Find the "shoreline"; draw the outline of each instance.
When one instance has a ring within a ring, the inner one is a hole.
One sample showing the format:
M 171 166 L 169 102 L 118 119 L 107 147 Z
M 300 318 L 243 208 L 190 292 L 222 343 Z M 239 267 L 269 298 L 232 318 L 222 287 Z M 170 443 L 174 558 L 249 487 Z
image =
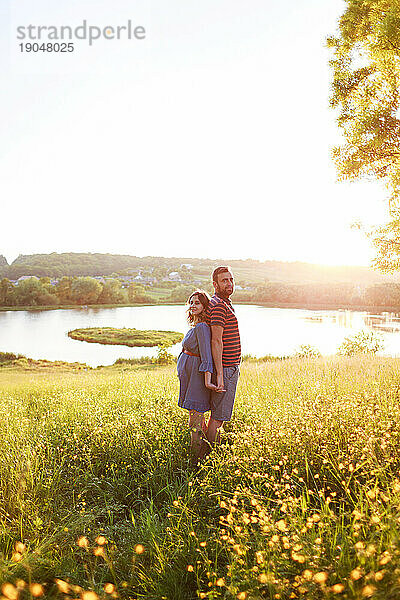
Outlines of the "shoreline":
M 81 305 L 62 305 L 40 306 L 22 306 L 4 307 L 0 307 L 0 312 L 32 311 L 30 312 L 38 311 L 60 310 L 83 309 L 100 309 L 105 308 L 109 309 L 116 308 L 141 307 L 150 306 L 166 306 L 185 305 L 185 302 L 177 302 L 173 303 L 169 302 L 167 303 L 145 303 L 123 304 L 103 304 Z
M 233 305 L 239 305 L 260 306 L 268 308 L 284 308 L 291 309 L 310 310 L 314 311 L 318 310 L 347 311 L 351 311 L 375 313 L 384 313 L 388 312 L 396 314 L 400 314 L 400 307 L 386 306 L 375 306 L 362 304 L 349 306 L 344 304 L 340 305 L 335 305 L 324 303 L 308 303 L 304 304 L 293 302 L 295 303 L 289 303 L 257 302 L 249 301 L 247 302 L 234 302 Z
M 269 308 L 281 308 L 307 310 L 355 311 L 359 312 L 380 313 L 388 313 L 400 314 L 400 307 L 386 306 L 374 306 L 362 304 L 349 306 L 344 304 L 339 305 L 335 305 L 324 303 L 306 303 L 304 304 L 296 302 L 281 303 L 269 302 L 247 301 L 246 302 L 234 301 L 233 304 L 243 306 L 257 306 Z M 26 311 L 30 312 L 55 310 L 88 309 L 106 309 L 161 306 L 184 306 L 186 302 L 160 302 L 158 303 L 108 304 L 76 305 L 29 306 L 0 307 L 0 312 L 9 312 Z
M 62 361 L 63 360 L 34 359 L 20 355 L 14 359 L 0 362 L 0 375 L 30 373 L 36 376 L 58 375 L 75 375 L 103 373 L 108 374 L 125 372 L 156 371 L 164 369 L 176 369 L 176 363 L 158 363 L 151 360 L 119 359 L 110 365 L 91 366 L 86 363 Z M 295 362 L 306 365 L 311 362 L 318 364 L 333 360 L 351 360 L 363 358 L 374 359 L 382 362 L 389 361 L 395 363 L 400 360 L 399 356 L 361 354 L 357 356 L 342 356 L 334 354 L 315 357 L 301 357 L 293 355 L 280 357 L 267 355 L 263 357 L 245 356 L 241 364 L 249 366 L 256 364 L 260 366 L 268 364 L 272 365 Z

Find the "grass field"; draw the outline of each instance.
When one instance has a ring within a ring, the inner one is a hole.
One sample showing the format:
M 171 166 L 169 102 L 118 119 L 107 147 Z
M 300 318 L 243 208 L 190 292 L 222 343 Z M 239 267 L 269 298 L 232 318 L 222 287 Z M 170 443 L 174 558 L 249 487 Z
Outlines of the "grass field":
M 61 597 L 94 600 L 98 597 L 166 600 L 204 598 L 214 599 L 365 598 L 395 599 L 400 597 L 400 375 L 398 359 L 361 357 L 250 363 L 243 364 L 234 418 L 226 427 L 221 445 L 195 474 L 189 467 L 186 415 L 176 406 L 178 383 L 173 366 L 148 370 L 104 370 L 38 372 L 0 371 L 0 574 L 3 598 Z

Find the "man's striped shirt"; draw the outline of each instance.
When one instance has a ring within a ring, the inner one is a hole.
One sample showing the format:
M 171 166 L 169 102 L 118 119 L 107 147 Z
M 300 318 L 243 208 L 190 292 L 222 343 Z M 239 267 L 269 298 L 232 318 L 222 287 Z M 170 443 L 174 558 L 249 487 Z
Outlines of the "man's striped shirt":
M 222 298 L 215 294 L 210 301 L 207 311 L 210 326 L 219 326 L 223 327 L 223 333 L 222 338 L 223 346 L 222 363 L 223 367 L 228 367 L 240 365 L 241 353 L 241 345 L 237 319 L 231 301 L 228 299 Z

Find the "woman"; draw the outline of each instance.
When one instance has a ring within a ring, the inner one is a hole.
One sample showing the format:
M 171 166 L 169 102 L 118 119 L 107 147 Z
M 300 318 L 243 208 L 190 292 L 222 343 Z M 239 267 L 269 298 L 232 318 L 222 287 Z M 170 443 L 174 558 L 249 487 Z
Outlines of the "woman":
M 180 382 L 179 406 L 189 411 L 189 426 L 191 430 L 191 449 L 194 463 L 198 461 L 202 440 L 207 429 L 205 421 L 204 413 L 210 410 L 210 390 L 217 390 L 216 386 L 211 383 L 211 374 L 213 370 L 210 329 L 206 322 L 206 312 L 210 299 L 207 293 L 201 290 L 197 290 L 191 294 L 187 301 L 188 307 L 188 323 L 192 326 L 183 339 L 183 349 L 178 359 L 177 366 L 178 375 Z

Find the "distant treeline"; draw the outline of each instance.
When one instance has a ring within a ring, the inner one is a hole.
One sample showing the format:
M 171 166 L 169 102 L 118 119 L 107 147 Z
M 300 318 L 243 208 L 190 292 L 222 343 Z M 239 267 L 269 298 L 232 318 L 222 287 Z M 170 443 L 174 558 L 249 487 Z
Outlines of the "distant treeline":
M 98 253 L 53 253 L 49 254 L 20 255 L 9 266 L 5 257 L 0 255 L 0 276 L 15 280 L 22 276 L 29 276 L 57 278 L 64 276 L 109 276 L 113 274 L 127 274 L 131 271 L 146 270 L 150 271 L 161 266 L 168 271 L 168 268 L 173 269 L 182 264 L 190 263 L 197 273 L 203 273 L 209 276 L 213 267 L 222 263 L 218 260 L 169 257 L 140 257 L 125 255 L 102 254 Z M 233 261 L 235 262 L 253 265 L 259 262 L 248 259 L 248 261 Z
M 279 281 L 289 283 L 328 283 L 337 282 L 358 283 L 364 285 L 399 281 L 399 275 L 384 275 L 367 267 L 341 266 L 324 266 L 298 262 L 270 261 L 260 261 L 252 259 L 238 260 L 180 257 L 163 257 L 151 256 L 141 257 L 126 255 L 91 253 L 54 253 L 47 254 L 19 255 L 10 266 L 4 256 L 0 256 L 0 277 L 16 280 L 22 276 L 30 276 L 58 278 L 65 276 L 84 277 L 128 275 L 135 271 L 155 276 L 159 279 L 166 273 L 179 270 L 182 266 L 189 265 L 188 271 L 195 277 L 209 278 L 215 266 L 228 263 L 233 269 L 237 281 L 245 285 L 263 284 L 267 281 Z
M 116 278 L 107 278 L 103 282 L 91 277 L 62 277 L 56 284 L 46 277 L 39 279 L 33 277 L 19 281 L 18 286 L 4 277 L 0 282 L 0 307 L 11 307 L 113 304 L 128 304 L 145 303 L 149 304 L 185 302 L 195 286 L 178 284 L 171 282 L 164 283 L 165 291 L 164 296 L 157 296 L 153 291 L 151 286 L 146 287 L 133 281 L 126 287 L 126 283 Z M 234 302 L 248 302 L 278 305 L 293 304 L 305 307 L 310 304 L 333 307 L 354 307 L 358 306 L 387 307 L 400 311 L 400 284 L 378 284 L 363 288 L 349 284 L 284 284 L 271 282 L 251 290 L 237 290 L 233 298 Z M 206 284 L 207 292 L 212 293 L 211 285 Z
M 276 282 L 270 282 L 258 287 L 253 291 L 236 291 L 234 297 L 237 302 L 255 302 L 273 304 L 292 304 L 306 306 L 312 304 L 327 306 L 352 307 L 356 306 L 387 307 L 400 308 L 400 284 L 392 283 L 377 284 L 370 286 L 361 286 L 344 283 L 340 284 L 288 284 Z
M 6 278 L 0 279 L 0 307 L 29 307 L 75 305 L 147 304 L 185 302 L 195 286 L 191 285 L 180 285 L 174 282 L 160 282 L 157 290 L 163 289 L 164 293 L 160 296 L 154 292 L 151 286 L 146 286 L 133 281 L 129 283 L 117 278 L 106 278 L 102 281 L 91 277 L 63 277 L 56 282 L 48 277 L 43 277 L 39 279 L 35 277 L 30 277 L 15 283 Z M 210 286 L 206 286 L 210 292 Z
M 33 277 L 20 281 L 17 285 L 4 278 L 0 281 L 0 306 L 47 306 L 70 305 L 107 304 L 123 304 L 152 302 L 152 297 L 146 294 L 144 287 L 132 282 L 127 289 L 123 288 L 121 281 L 112 278 L 108 279 L 103 283 L 91 277 L 62 277 L 54 286 L 47 277 L 39 279 Z

